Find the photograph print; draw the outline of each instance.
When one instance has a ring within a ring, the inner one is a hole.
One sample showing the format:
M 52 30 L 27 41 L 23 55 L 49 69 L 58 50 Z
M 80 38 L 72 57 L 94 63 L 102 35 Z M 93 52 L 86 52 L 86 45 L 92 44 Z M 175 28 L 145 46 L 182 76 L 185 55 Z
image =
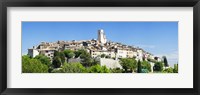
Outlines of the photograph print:
M 23 21 L 22 24 L 22 73 L 127 73 L 131 74 L 142 73 L 150 74 L 167 73 L 178 73 L 178 22 L 132 22 L 112 21 L 100 22 L 102 21 L 88 22 L 84 21 L 78 22 L 56 22 L 50 21 L 46 22 L 40 21 Z

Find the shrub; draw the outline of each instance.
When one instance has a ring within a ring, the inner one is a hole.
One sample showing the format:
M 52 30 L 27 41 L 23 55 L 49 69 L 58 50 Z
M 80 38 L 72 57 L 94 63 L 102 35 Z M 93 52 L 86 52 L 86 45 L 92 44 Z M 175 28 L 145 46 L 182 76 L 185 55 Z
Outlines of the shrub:
M 53 59 L 52 65 L 53 63 L 54 68 L 59 68 L 62 64 L 61 58 L 59 56 L 55 56 Z
M 130 58 L 122 58 L 120 61 L 121 66 L 122 64 L 123 69 L 125 69 L 125 72 L 130 72 L 128 70 L 134 71 L 137 67 L 137 63 L 134 59 Z
M 115 69 L 111 69 L 111 73 L 123 73 L 123 70 L 119 68 L 113 68 Z
M 100 66 L 98 63 L 97 65 L 91 66 L 88 71 L 90 73 L 110 73 L 110 70 L 105 66 Z
M 22 59 L 22 72 L 25 73 L 48 73 L 48 66 L 44 64 L 41 63 L 40 60 L 36 59 L 32 59 L 27 56 L 23 56 Z
M 162 71 L 164 73 L 173 73 L 173 68 L 169 67 L 171 68 L 167 68 Z
M 84 67 L 83 66 L 82 64 L 78 63 L 67 63 L 63 65 L 62 68 L 64 73 L 86 73 L 87 71 L 88 70 Z
M 153 68 L 155 70 L 153 71 L 157 71 L 161 72 L 163 69 L 163 63 L 161 62 L 156 62 Z
M 50 66 L 51 62 L 50 58 L 46 57 L 48 56 L 42 55 L 38 55 L 35 57 L 33 58 L 36 59 L 40 60 L 42 64 L 44 64 L 48 66 Z

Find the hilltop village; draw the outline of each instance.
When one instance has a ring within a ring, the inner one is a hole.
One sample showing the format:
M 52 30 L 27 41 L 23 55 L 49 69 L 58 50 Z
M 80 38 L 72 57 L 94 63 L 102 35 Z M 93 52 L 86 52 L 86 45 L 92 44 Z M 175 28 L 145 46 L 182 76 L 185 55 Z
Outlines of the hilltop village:
M 99 60 L 101 66 L 105 66 L 108 68 L 122 68 L 122 67 L 119 63 L 119 59 L 124 58 L 135 58 L 136 61 L 144 61 L 155 60 L 153 61 L 159 62 L 163 61 L 163 59 L 152 54 L 148 52 L 147 52 L 141 48 L 133 46 L 127 45 L 117 42 L 108 41 L 106 37 L 105 33 L 103 29 L 101 29 L 97 31 L 98 35 L 97 39 L 85 40 L 75 41 L 77 40 L 67 41 L 47 42 L 42 42 L 38 45 L 37 46 L 33 46 L 33 48 L 28 49 L 28 54 L 29 56 L 34 57 L 40 54 L 42 54 L 48 57 L 52 61 L 54 57 L 54 53 L 57 51 L 71 50 L 76 51 L 82 49 L 86 50 L 89 53 L 91 57 Z M 71 62 L 77 62 L 81 61 L 80 58 L 72 58 L 68 61 Z M 149 62 L 150 65 L 151 63 L 151 72 L 153 72 L 153 68 L 154 64 L 153 62 Z M 101 55 L 105 55 L 104 56 L 102 59 Z

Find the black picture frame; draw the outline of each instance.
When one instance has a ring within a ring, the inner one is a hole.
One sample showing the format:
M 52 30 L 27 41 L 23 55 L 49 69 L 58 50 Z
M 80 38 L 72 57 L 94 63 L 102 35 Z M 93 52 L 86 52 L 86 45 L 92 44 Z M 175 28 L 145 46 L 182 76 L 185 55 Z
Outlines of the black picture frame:
M 91 95 L 95 94 L 98 95 L 102 94 L 121 95 L 199 95 L 200 89 L 200 72 L 199 68 L 200 68 L 199 62 L 200 58 L 198 58 L 200 53 L 199 51 L 200 33 L 199 35 L 200 29 L 200 0 L 1 0 L 0 3 L 0 91 L 1 95 L 38 95 L 36 94 L 43 95 L 66 95 L 64 94 L 73 95 Z M 7 7 L 70 7 L 68 6 L 73 7 L 193 7 L 193 30 L 194 28 L 193 35 L 193 50 L 194 48 L 193 58 L 194 62 L 193 83 L 194 87 L 192 88 L 137 88 L 103 88 L 75 88 L 77 89 L 69 88 L 61 88 L 63 89 L 55 88 L 50 89 L 48 88 L 21 88 L 23 89 L 15 88 L 7 88 Z

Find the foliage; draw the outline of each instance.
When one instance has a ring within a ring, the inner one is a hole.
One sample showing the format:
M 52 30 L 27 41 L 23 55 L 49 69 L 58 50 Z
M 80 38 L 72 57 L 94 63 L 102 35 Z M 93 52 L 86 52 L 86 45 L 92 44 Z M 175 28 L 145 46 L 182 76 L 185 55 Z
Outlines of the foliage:
M 105 58 L 111 58 L 111 56 L 107 55 L 106 54 Z
M 164 65 L 165 67 L 169 67 L 169 66 L 166 56 L 161 57 L 163 58 Z
M 173 73 L 173 68 L 170 67 L 165 69 L 161 72 L 166 73 Z
M 66 50 L 64 50 L 65 57 L 69 59 L 74 57 L 75 55 L 73 51 L 68 49 Z
M 76 58 L 81 57 L 79 56 L 85 52 L 85 50 L 83 49 L 78 49 L 80 50 L 74 51 L 75 57 Z
M 53 63 L 54 68 L 59 68 L 62 64 L 61 58 L 59 56 L 55 56 L 53 59 L 52 65 Z
M 111 73 L 123 73 L 123 70 L 119 68 L 113 68 L 115 69 L 111 69 Z
M 149 73 L 149 70 L 147 69 L 141 69 L 141 73 Z
M 42 55 L 38 55 L 33 58 L 36 59 L 40 60 L 42 64 L 44 64 L 48 66 L 50 66 L 51 62 L 50 58 L 46 57 L 48 56 Z
M 62 51 L 61 53 L 60 51 L 59 56 L 61 59 L 62 65 L 65 61 L 65 55 Z
M 105 58 L 106 55 L 105 54 L 101 54 L 101 58 Z
M 89 73 L 110 73 L 110 70 L 105 66 L 100 66 L 98 63 L 97 65 L 91 66 L 88 70 Z
M 96 59 L 92 59 L 92 63 L 91 66 L 95 65 L 100 64 L 100 61 Z
M 59 57 L 61 59 L 62 65 L 65 61 L 65 56 L 64 52 L 60 52 L 56 51 L 54 53 L 54 58 L 57 57 Z
M 163 70 L 163 66 L 164 66 L 162 62 L 156 62 L 154 65 L 153 69 L 155 70 L 153 71 L 157 71 L 161 72 Z
M 135 60 L 131 58 L 122 58 L 120 61 L 121 66 L 122 64 L 123 69 L 125 69 L 125 72 L 129 72 L 127 71 L 130 70 L 133 72 L 137 67 L 137 63 L 136 60 Z
M 47 73 L 48 71 L 48 66 L 44 64 L 41 63 L 40 60 L 36 59 L 33 59 L 28 56 L 24 55 L 26 56 L 22 56 L 22 72 L 25 73 Z
M 82 54 L 80 56 L 80 57 L 82 60 L 81 59 L 81 64 L 83 64 L 83 66 L 88 67 L 92 66 L 93 64 L 92 63 L 92 59 L 90 55 L 87 51 L 86 51 L 82 52 Z
M 86 73 L 87 71 L 87 70 L 82 64 L 78 63 L 67 63 L 62 66 L 62 71 L 60 72 L 69 73 Z
M 142 73 L 142 65 L 139 59 L 138 64 L 137 71 L 138 73 Z
M 59 69 L 54 69 L 50 72 L 53 73 L 64 73 L 64 72 L 62 68 L 57 68 Z
M 174 73 L 178 73 L 178 64 L 174 64 L 174 68 L 173 71 Z
M 146 73 L 151 72 L 151 64 L 149 62 L 145 61 L 144 60 L 141 64 L 141 68 L 146 71 L 143 73 L 148 72 Z

